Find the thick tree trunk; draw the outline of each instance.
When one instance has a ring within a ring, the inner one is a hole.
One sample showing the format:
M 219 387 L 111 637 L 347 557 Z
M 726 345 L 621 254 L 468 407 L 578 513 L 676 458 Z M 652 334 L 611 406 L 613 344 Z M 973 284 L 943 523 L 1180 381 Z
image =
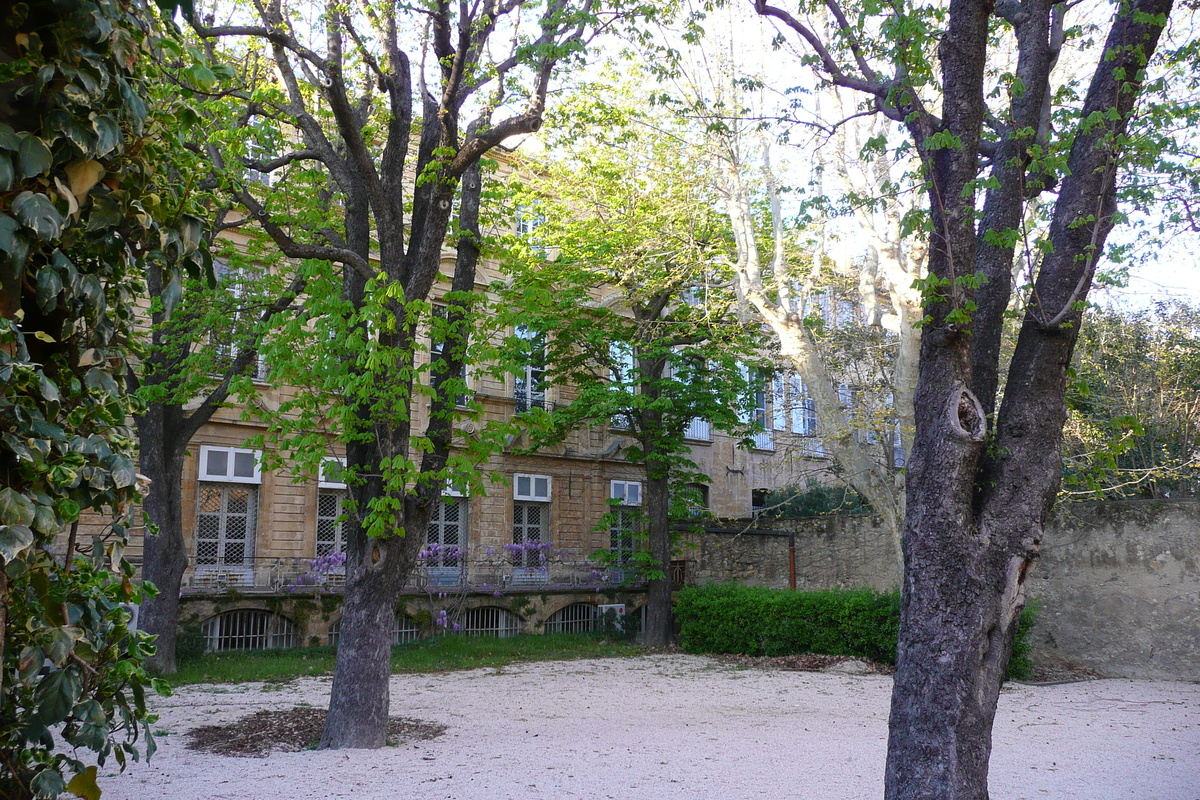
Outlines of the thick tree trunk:
M 391 637 L 400 591 L 415 562 L 415 553 L 405 538 L 370 539 L 359 529 L 348 537 L 346 593 L 329 711 L 319 745 L 320 749 L 379 748 L 385 744 L 390 698 L 389 692 Z
M 148 659 L 148 667 L 158 674 L 169 675 L 176 671 L 176 645 L 180 594 L 183 574 L 188 564 L 182 528 L 182 484 L 183 446 L 173 447 L 169 439 L 173 434 L 167 429 L 169 415 L 165 407 L 152 405 L 137 421 L 140 452 L 140 469 L 152 478 L 142 509 L 147 526 L 147 533 L 143 538 L 142 579 L 154 583 L 159 594 L 143 603 L 139 613 L 139 627 L 156 637 L 156 653 Z M 149 525 L 157 526 L 157 532 L 149 534 Z
M 673 637 L 672 593 L 670 580 L 671 540 L 669 509 L 669 480 L 666 474 L 655 474 L 660 471 L 649 465 L 647 471 L 646 504 L 649 553 L 655 570 L 663 576 L 651 578 L 648 582 L 646 624 L 643 638 L 646 645 L 652 647 L 665 647 L 671 644 Z
M 996 331 L 981 330 L 977 339 L 944 322 L 948 301 L 927 305 L 933 322 L 924 333 L 916 405 L 917 439 L 909 470 L 905 541 L 906 569 L 890 727 L 885 796 L 890 800 L 987 800 L 992 721 L 1024 601 L 1024 581 L 1040 549 L 1043 526 L 1053 504 L 1061 476 L 1060 442 L 1066 414 L 1064 400 L 1067 370 L 1082 318 L 1079 303 L 1084 300 L 1116 211 L 1117 142 L 1123 135 L 1140 88 L 1137 75 L 1154 50 L 1172 0 L 1141 0 L 1117 13 L 1087 97 L 1048 236 L 1051 246 L 1042 260 L 1007 379 L 992 446 L 986 454 L 982 448 L 996 384 Z M 953 155 L 939 151 L 929 161 L 934 184 L 930 274 L 945 277 L 1004 262 L 985 249 L 976 263 L 970 233 L 974 202 L 939 209 L 938 198 L 957 198 L 970 165 L 956 164 Z M 955 60 L 986 49 L 977 40 L 985 26 L 977 8 L 951 6 L 962 19 L 957 34 L 953 18 L 944 53 L 947 87 L 971 66 Z M 946 120 L 952 125 L 974 107 L 969 96 L 977 90 L 962 79 L 957 104 L 948 91 Z M 973 319 L 980 328 L 996 328 L 1003 315 L 994 307 Z M 1007 305 L 1007 291 L 977 293 L 981 304 Z M 1044 43 L 1047 29 L 1043 25 L 1032 39 Z M 962 150 L 974 159 L 974 141 Z M 971 385 L 989 396 L 977 399 Z

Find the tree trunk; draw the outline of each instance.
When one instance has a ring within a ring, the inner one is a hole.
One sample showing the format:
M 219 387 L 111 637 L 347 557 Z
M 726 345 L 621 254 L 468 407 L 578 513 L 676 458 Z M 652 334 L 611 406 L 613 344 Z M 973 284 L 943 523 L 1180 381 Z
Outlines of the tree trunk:
M 137 423 L 140 452 L 140 469 L 153 478 L 143 501 L 143 511 L 148 533 L 143 538 L 142 579 L 153 583 L 159 591 L 156 596 L 143 602 L 139 614 L 139 627 L 156 637 L 156 653 L 147 659 L 148 668 L 159 674 L 168 675 L 176 671 L 176 645 L 182 577 L 188 564 L 182 528 L 182 484 L 183 446 L 170 447 L 166 407 L 151 405 Z M 157 532 L 149 534 L 149 525 L 157 526 Z
M 391 670 L 391 637 L 400 591 L 415 562 L 415 553 L 409 556 L 405 538 L 369 539 L 358 525 L 355 534 L 347 536 L 347 583 L 329 711 L 319 745 L 320 749 L 379 748 L 385 745 L 390 700 L 389 681 Z
M 648 582 L 646 624 L 644 635 L 645 645 L 652 647 L 665 647 L 670 645 L 673 639 L 672 596 L 670 574 L 671 550 L 671 536 L 669 510 L 669 480 L 665 470 L 657 469 L 651 463 L 647 468 L 646 501 L 649 551 L 654 569 L 663 577 L 652 577 Z

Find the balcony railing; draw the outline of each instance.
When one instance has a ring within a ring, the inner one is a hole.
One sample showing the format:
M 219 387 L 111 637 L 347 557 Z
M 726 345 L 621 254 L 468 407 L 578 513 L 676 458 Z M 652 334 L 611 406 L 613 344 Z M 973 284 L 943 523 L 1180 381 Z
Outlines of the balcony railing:
M 771 431 L 765 430 L 754 434 L 752 438 L 754 449 L 763 450 L 774 450 L 773 436 Z
M 446 561 L 436 564 L 419 563 L 410 576 L 405 588 L 408 593 L 499 592 L 514 590 L 549 590 L 637 588 L 646 585 L 631 569 L 604 565 L 585 559 L 551 555 L 543 560 L 514 565 L 508 552 L 474 558 L 460 557 L 447 565 Z M 235 591 L 246 594 L 325 592 L 340 593 L 345 589 L 345 571 L 342 565 L 330 567 L 327 559 L 284 557 L 253 557 L 238 563 L 219 564 L 193 564 L 184 576 L 183 593 L 191 595 Z

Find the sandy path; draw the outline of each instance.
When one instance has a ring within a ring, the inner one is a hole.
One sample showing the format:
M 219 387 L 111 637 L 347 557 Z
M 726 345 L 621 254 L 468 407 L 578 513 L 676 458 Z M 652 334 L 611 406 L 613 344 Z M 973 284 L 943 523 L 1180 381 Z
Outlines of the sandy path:
M 619 659 L 537 663 L 490 670 L 392 678 L 393 713 L 446 724 L 450 730 L 435 740 L 376 751 L 278 753 L 264 759 L 222 757 L 185 750 L 182 734 L 194 726 L 235 720 L 256 709 L 327 703 L 328 679 L 305 679 L 268 691 L 260 684 L 233 687 L 191 686 L 158 703 L 160 748 L 151 765 L 135 764 L 126 774 L 101 781 L 108 800 L 313 800 L 329 798 L 430 800 L 713 799 L 862 800 L 881 797 L 890 678 L 732 668 L 703 657 L 673 655 Z M 1200 684 L 1107 680 L 1047 687 L 1010 686 L 1000 695 L 990 782 L 994 800 L 1118 800 L 1200 800 Z

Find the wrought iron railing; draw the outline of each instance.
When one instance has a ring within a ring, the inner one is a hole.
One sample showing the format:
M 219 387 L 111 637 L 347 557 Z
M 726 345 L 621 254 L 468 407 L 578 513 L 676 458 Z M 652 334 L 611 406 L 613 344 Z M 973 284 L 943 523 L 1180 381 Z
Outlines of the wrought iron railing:
M 463 592 L 493 593 L 510 591 L 638 588 L 646 584 L 632 568 L 604 565 L 590 560 L 550 554 L 545 559 L 523 560 L 515 565 L 512 555 L 500 549 L 495 554 L 476 557 L 441 558 L 437 563 L 420 562 L 414 569 L 405 587 L 408 592 L 446 593 Z M 266 593 L 343 592 L 345 585 L 345 569 L 342 563 L 330 563 L 330 558 L 265 557 L 259 556 L 232 563 L 192 563 L 184 577 L 183 592 L 191 594 L 232 591 L 247 593 Z

